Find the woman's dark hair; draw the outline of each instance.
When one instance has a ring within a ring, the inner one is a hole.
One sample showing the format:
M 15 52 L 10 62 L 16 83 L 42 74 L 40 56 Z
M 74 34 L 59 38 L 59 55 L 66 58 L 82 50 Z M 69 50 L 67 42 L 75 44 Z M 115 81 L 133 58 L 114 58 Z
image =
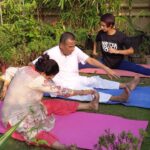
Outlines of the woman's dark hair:
M 109 13 L 105 13 L 107 14 L 102 15 L 100 20 L 106 23 L 107 27 L 111 26 L 112 24 L 112 28 L 115 24 L 115 19 L 114 15 L 113 15 Z
M 47 76 L 52 75 L 56 75 L 59 71 L 59 67 L 56 61 L 52 59 L 51 60 L 47 54 L 45 54 L 41 56 L 35 64 L 35 67 L 36 71 L 45 73 Z
M 65 32 L 61 35 L 59 43 L 65 43 L 68 39 L 75 40 L 75 35 L 73 33 L 69 32 Z

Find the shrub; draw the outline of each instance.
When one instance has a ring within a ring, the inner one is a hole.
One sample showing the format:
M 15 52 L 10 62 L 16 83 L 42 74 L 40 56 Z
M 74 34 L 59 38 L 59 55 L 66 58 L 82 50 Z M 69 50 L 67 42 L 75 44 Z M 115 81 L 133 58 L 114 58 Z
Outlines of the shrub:
M 144 130 L 140 129 L 139 132 L 140 136 L 139 138 L 135 136 L 130 132 L 123 131 L 118 135 L 117 136 L 113 133 L 110 132 L 110 130 L 105 130 L 105 134 L 99 137 L 99 139 L 98 143 L 95 147 L 95 150 L 140 150 L 140 145 L 142 141 L 143 137 L 145 137 L 147 134 Z

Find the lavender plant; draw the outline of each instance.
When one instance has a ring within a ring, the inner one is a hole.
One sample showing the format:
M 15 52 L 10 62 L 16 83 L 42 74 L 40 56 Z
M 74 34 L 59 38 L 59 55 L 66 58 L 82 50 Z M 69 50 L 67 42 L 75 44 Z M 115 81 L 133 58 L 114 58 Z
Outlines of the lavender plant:
M 139 133 L 140 137 L 137 137 L 133 135 L 129 130 L 129 132 L 123 131 L 119 134 L 117 136 L 113 133 L 110 132 L 110 129 L 106 130 L 105 129 L 105 134 L 103 134 L 103 135 L 99 137 L 99 140 L 97 145 L 95 145 L 95 150 L 140 150 L 140 145 L 142 141 L 142 140 L 146 135 L 147 137 L 147 133 L 142 129 L 139 129 Z

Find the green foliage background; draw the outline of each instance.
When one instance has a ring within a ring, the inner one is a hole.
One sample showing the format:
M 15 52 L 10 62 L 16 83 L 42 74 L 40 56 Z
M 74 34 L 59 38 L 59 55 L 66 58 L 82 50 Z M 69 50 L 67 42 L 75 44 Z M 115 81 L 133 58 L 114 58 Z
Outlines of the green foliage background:
M 121 30 L 128 31 L 131 35 L 136 33 L 131 21 L 130 27 L 127 25 L 128 17 L 119 16 L 121 0 L 57 0 L 2 0 L 0 3 L 0 60 L 1 60 L 12 66 L 17 65 L 27 65 L 31 61 L 38 56 L 44 51 L 48 49 L 57 44 L 58 44 L 60 35 L 65 31 L 70 31 L 75 33 L 77 38 L 77 43 L 82 45 L 85 40 L 90 33 L 95 39 L 95 34 L 98 28 L 99 24 L 99 15 L 107 12 L 111 12 L 115 14 L 117 23 Z M 119 105 L 113 106 L 101 104 L 99 112 L 107 114 L 118 115 L 128 118 L 142 120 L 144 119 L 150 121 L 149 110 L 145 109 L 135 108 L 127 108 Z M 57 12 L 59 18 L 57 24 L 54 26 L 46 23 L 41 20 L 40 13 L 44 10 L 50 12 L 52 11 Z M 20 147 L 23 149 L 41 149 L 36 147 L 28 147 L 25 143 L 21 143 L 17 141 L 10 139 L 6 148 L 6 149 L 10 149 L 15 146 L 14 150 L 15 149 L 20 149 Z M 142 150 L 147 150 L 150 146 L 149 142 L 150 136 L 144 141 L 144 145 L 142 146 Z M 132 0 L 128 0 L 130 10 Z M 150 124 L 148 127 L 148 131 L 150 131 Z M 148 45 L 149 41 L 147 41 L 145 45 Z
M 1 19 L 0 32 L 0 59 L 6 62 L 11 65 L 25 65 L 29 63 L 32 60 L 39 55 L 45 50 L 55 45 L 58 43 L 58 39 L 52 36 L 54 32 L 55 33 L 60 34 L 59 32 L 63 30 L 61 26 L 59 24 L 54 28 L 51 26 L 42 22 L 42 21 L 35 19 L 35 12 L 37 8 L 37 2 L 33 0 L 34 1 L 25 1 L 23 4 L 23 1 L 19 0 L 5 0 L 1 2 L 0 3 L 2 9 L 2 13 L 3 15 Z
M 2 0 L 0 3 L 0 54 L 1 52 L 0 59 L 10 65 L 26 65 L 32 60 L 38 56 L 44 51 L 58 44 L 60 35 L 62 33 L 65 31 L 70 31 L 75 33 L 77 40 L 77 44 L 84 47 L 85 39 L 90 35 L 94 39 L 97 31 L 99 28 L 99 16 L 107 12 L 111 12 L 116 15 L 116 21 L 121 30 L 127 31 L 131 34 L 135 34 L 135 30 L 133 26 L 131 20 L 129 26 L 127 25 L 127 21 L 130 20 L 130 16 L 128 17 L 120 16 L 119 13 L 121 9 L 121 0 L 85 0 Z M 48 13 L 55 12 L 58 17 L 58 21 L 55 26 L 48 23 L 42 21 L 41 13 Z M 132 0 L 128 0 L 129 10 L 131 11 L 132 4 Z

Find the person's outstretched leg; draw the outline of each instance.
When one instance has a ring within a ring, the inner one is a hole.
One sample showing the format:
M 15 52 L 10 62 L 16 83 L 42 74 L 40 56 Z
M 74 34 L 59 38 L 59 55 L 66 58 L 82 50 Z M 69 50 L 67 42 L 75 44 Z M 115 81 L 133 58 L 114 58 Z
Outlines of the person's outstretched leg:
M 42 102 L 46 108 L 47 110 L 48 115 L 52 114 L 63 115 L 72 113 L 78 110 L 94 110 L 94 111 L 98 110 L 99 102 L 99 94 L 97 93 L 96 92 L 92 101 L 87 103 L 78 102 L 66 100 L 59 100 L 55 99 L 43 100 Z
M 67 146 L 62 144 L 57 141 L 55 142 L 51 145 L 51 149 L 52 148 L 56 150 L 66 150 L 67 148 Z
M 139 76 L 135 76 L 133 80 L 127 83 L 120 83 L 120 88 L 124 88 L 124 92 L 117 96 L 111 96 L 110 99 L 112 101 L 126 102 L 127 101 L 131 91 L 134 90 L 140 81 L 140 80 Z
M 125 70 L 134 72 L 139 73 L 141 74 L 150 76 L 150 68 L 146 68 L 137 64 L 124 60 L 123 60 L 120 65 L 115 69 L 118 69 Z
M 68 146 L 61 143 L 59 141 L 55 136 L 56 135 L 54 135 L 50 132 L 42 131 L 39 133 L 38 134 L 36 137 L 37 142 L 38 141 L 42 140 L 47 142 L 47 144 L 45 146 L 52 148 L 56 150 L 77 150 L 77 147 L 74 145 L 72 145 Z M 35 144 L 36 146 L 36 143 L 32 143 Z M 42 146 L 41 144 L 40 146 Z
M 84 86 L 87 86 L 93 88 L 108 89 L 115 89 L 124 88 L 128 85 L 131 89 L 131 90 L 135 89 L 135 88 L 139 82 L 140 80 L 139 75 L 136 75 L 132 81 L 128 83 L 118 83 L 120 82 L 110 80 L 104 79 L 99 76 L 86 77 L 82 77 L 82 80 L 81 81 Z
M 127 83 L 122 83 L 120 84 L 120 88 L 124 88 L 124 92 L 122 93 L 118 96 L 111 96 L 110 100 L 112 101 L 116 101 L 125 102 L 127 101 L 131 91 L 134 90 L 140 81 L 140 78 L 137 76 L 135 76 L 133 80 Z
M 128 100 L 130 93 L 129 89 L 126 87 L 125 86 L 123 93 L 119 94 L 121 95 L 116 96 L 112 96 L 110 97 L 110 101 L 115 101 L 118 102 L 116 101 L 122 102 L 126 102 Z
M 100 96 L 98 92 L 97 91 L 94 95 L 94 97 L 92 101 L 88 103 L 82 103 L 80 102 L 78 106 L 77 110 L 90 110 L 97 111 L 99 107 L 99 98 Z
M 135 76 L 133 80 L 127 83 L 120 83 L 120 87 L 119 85 L 120 88 L 125 88 L 126 87 L 130 89 L 130 90 L 134 90 L 139 83 L 140 81 L 140 79 L 138 75 L 136 76 Z
M 67 146 L 58 142 L 57 140 L 56 142 L 51 145 L 51 149 L 52 148 L 56 150 L 78 150 L 78 148 L 74 145 Z
M 94 97 L 92 101 L 88 103 L 75 102 L 73 101 L 57 100 L 51 99 L 47 100 L 43 100 L 42 102 L 45 107 L 47 111 L 47 115 L 54 114 L 60 115 L 64 115 L 67 114 L 72 113 L 78 110 L 98 110 L 99 102 L 99 94 L 96 92 L 95 91 Z M 47 142 L 48 146 L 54 149 L 59 150 L 77 150 L 77 147 L 74 145 L 67 146 L 60 143 L 55 135 L 52 134 L 52 133 L 44 131 L 41 131 L 36 137 L 37 140 L 45 140 Z

